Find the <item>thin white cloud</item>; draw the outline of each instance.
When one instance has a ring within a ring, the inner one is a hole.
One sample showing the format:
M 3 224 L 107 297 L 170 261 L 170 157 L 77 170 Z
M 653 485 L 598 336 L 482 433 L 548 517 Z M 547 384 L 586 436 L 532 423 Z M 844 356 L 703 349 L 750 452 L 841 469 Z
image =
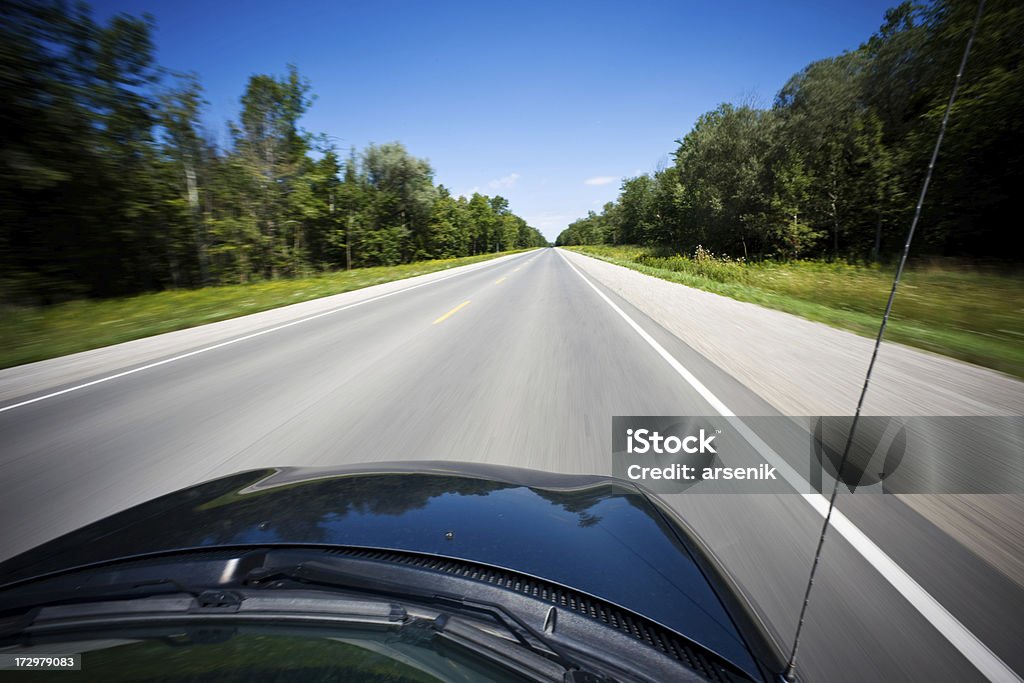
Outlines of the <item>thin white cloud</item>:
M 496 190 L 505 190 L 513 188 L 521 176 L 514 172 L 500 178 L 491 180 L 486 183 L 486 189 L 478 185 L 456 194 L 469 199 L 475 193 L 480 193 L 491 194 Z
M 593 186 L 597 186 L 606 185 L 611 183 L 617 180 L 617 178 L 613 176 L 598 176 L 596 177 L 592 177 L 584 180 L 584 184 Z
M 557 237 L 558 233 L 574 220 L 579 217 L 565 214 L 532 214 L 523 216 L 528 224 L 540 230 L 545 237 L 552 241 Z
M 495 180 L 488 181 L 488 187 L 492 189 L 508 189 L 513 187 L 521 176 L 517 173 L 513 173 L 510 174 Z

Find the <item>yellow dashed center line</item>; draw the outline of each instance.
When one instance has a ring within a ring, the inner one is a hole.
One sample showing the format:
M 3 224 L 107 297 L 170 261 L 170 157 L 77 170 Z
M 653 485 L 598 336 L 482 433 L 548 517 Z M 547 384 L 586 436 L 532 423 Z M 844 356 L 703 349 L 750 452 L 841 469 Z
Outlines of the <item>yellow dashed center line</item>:
M 496 280 L 494 284 L 499 284 L 506 280 L 506 277 L 502 277 L 497 280 Z
M 467 300 L 433 321 L 433 324 L 438 324 L 444 321 L 451 316 L 470 303 L 471 301 Z

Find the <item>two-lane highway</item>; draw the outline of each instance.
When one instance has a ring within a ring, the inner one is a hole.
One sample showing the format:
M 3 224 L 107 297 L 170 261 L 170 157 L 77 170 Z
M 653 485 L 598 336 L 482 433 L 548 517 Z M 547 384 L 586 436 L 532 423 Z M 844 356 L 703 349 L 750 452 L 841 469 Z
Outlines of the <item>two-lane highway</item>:
M 144 362 L 7 398 L 0 405 L 0 519 L 0 557 L 4 558 L 133 504 L 215 476 L 265 466 L 318 466 L 391 460 L 440 459 L 486 462 L 572 473 L 611 473 L 611 418 L 615 415 L 715 415 L 717 407 L 665 360 L 670 357 L 738 415 L 771 415 L 777 413 L 754 393 L 611 292 L 593 283 L 553 248 L 508 257 L 431 280 L 411 279 L 377 300 L 366 289 L 360 303 L 237 337 L 237 342 L 168 350 L 159 362 Z M 981 680 L 984 674 L 936 629 L 935 617 L 921 612 L 852 545 L 835 535 L 828 544 L 801 653 L 801 670 L 809 681 Z M 821 519 L 801 495 L 673 496 L 670 501 L 701 533 L 734 573 L 782 641 L 791 638 Z M 940 550 L 952 565 L 932 568 L 948 591 L 977 591 L 976 612 L 952 614 L 1001 661 L 1021 671 L 1024 661 L 1013 645 L 1022 638 L 1019 589 L 999 584 L 1000 605 L 984 603 L 985 592 L 959 574 L 967 570 L 994 586 L 999 577 L 895 501 L 856 519 L 883 548 L 899 542 Z M 907 539 L 885 538 L 886 531 L 916 534 Z M 141 370 L 93 383 L 139 366 Z

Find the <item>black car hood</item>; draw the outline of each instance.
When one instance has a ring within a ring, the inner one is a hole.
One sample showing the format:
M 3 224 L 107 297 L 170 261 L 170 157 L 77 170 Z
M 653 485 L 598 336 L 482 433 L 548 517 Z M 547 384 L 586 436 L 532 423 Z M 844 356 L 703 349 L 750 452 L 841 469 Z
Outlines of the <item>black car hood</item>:
M 722 587 L 694 557 L 698 550 L 688 531 L 667 519 L 638 488 L 606 477 L 554 474 L 504 467 L 443 462 L 379 463 L 341 469 L 267 469 L 244 472 L 163 496 L 80 529 L 0 564 L 0 584 L 74 567 L 152 553 L 213 546 L 294 544 L 369 547 L 431 554 L 492 565 L 559 583 L 638 613 L 713 650 L 744 669 L 755 667 L 750 652 L 714 587 Z

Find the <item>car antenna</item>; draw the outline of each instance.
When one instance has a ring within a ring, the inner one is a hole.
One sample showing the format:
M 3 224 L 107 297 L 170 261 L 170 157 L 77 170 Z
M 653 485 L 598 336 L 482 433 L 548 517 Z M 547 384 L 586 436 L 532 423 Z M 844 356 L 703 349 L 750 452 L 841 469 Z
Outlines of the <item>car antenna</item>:
M 785 681 L 795 681 L 796 658 L 808 607 L 809 601 L 825 538 L 835 504 L 843 469 L 846 464 L 861 411 L 895 297 L 908 257 L 910 247 L 916 230 L 950 115 L 973 42 L 975 38 L 984 8 L 985 0 L 980 0 L 944 114 L 939 131 L 902 253 L 893 282 L 860 395 L 837 471 L 837 475 L 830 495 L 828 507 L 821 530 L 806 587 L 791 651 L 784 674 Z

